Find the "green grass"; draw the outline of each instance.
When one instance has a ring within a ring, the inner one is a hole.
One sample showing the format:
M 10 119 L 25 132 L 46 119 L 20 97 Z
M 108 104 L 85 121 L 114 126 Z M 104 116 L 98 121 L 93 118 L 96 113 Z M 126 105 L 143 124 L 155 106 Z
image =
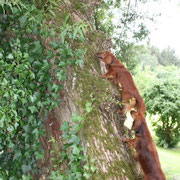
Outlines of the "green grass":
M 166 149 L 158 147 L 157 148 L 161 163 L 162 168 L 166 176 L 166 178 L 170 180 L 173 177 L 177 176 L 179 177 L 175 179 L 178 180 L 180 180 L 180 142 L 177 147 L 172 149 Z

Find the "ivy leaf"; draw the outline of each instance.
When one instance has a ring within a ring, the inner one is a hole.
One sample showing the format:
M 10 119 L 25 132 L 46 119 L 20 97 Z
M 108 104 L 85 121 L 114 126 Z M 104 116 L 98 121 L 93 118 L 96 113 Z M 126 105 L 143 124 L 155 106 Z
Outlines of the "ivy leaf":
M 11 60 L 14 59 L 14 58 L 12 54 L 8 54 L 10 55 L 6 56 L 6 58 Z
M 20 150 L 17 150 L 15 153 L 14 158 L 13 156 L 13 160 L 15 160 L 19 158 L 22 154 Z
M 94 172 L 96 171 L 96 167 L 95 166 L 91 166 L 91 171 Z
M 90 179 L 91 175 L 90 173 L 85 172 L 83 175 L 86 179 Z
M 83 121 L 83 117 L 77 114 L 73 114 L 72 117 L 72 121 L 75 122 L 82 122 Z
M 38 112 L 37 108 L 35 106 L 31 106 L 27 108 L 32 112 L 30 113 L 33 113 Z
M 3 80 L 2 85 L 5 86 L 9 83 L 8 82 L 4 77 Z
M 25 16 L 21 16 L 19 19 L 20 25 L 21 27 L 25 26 L 25 25 L 27 21 L 27 17 L 28 19 L 27 15 L 23 15 Z
M 78 136 L 74 135 L 72 135 L 71 138 L 70 143 L 77 144 L 81 143 L 80 142 L 80 138 Z
M 67 132 L 69 131 L 70 125 L 69 127 L 69 122 L 64 122 L 64 123 L 61 127 L 60 129 Z
M 34 79 L 35 79 L 35 74 L 32 72 L 30 72 L 30 76 L 29 74 L 31 80 Z
M 3 55 L 0 51 L 0 59 L 4 58 L 3 57 Z
M 93 110 L 92 105 L 92 103 L 88 102 L 86 104 L 86 109 L 87 113 L 89 113 Z
M 66 80 L 67 78 L 65 71 L 61 70 L 61 71 L 56 73 L 56 77 L 57 76 L 59 81 Z
M 74 144 L 70 147 L 72 147 L 72 153 L 77 155 L 78 154 L 81 152 L 80 148 L 79 148 Z
M 89 164 L 87 163 L 82 167 L 86 170 L 89 170 Z
M 0 122 L 0 127 L 3 128 L 4 126 L 4 122 L 6 117 L 5 114 L 1 117 Z
M 7 90 L 6 93 L 2 96 L 5 97 L 9 97 L 9 92 Z
M 25 173 L 29 172 L 31 169 L 30 165 L 24 165 L 26 164 L 22 165 L 22 171 Z

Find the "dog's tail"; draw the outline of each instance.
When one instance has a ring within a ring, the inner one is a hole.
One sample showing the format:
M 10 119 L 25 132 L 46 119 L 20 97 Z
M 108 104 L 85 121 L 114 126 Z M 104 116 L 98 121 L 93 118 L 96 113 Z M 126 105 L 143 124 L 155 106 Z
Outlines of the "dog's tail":
M 143 114 L 141 115 L 145 115 L 146 109 L 146 108 L 143 98 L 141 96 L 137 96 L 139 97 L 136 97 L 136 106 L 137 112 Z

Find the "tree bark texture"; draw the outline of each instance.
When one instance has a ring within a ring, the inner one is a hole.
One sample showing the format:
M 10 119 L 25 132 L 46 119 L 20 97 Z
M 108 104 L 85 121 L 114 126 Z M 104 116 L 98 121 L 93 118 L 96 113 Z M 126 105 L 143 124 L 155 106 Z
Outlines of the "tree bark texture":
M 61 151 L 62 143 L 62 133 L 60 130 L 61 125 L 66 121 L 71 122 L 71 118 L 73 114 L 81 114 L 85 112 L 85 107 L 87 102 L 92 103 L 92 111 L 86 114 L 84 121 L 83 127 L 80 134 L 82 144 L 89 159 L 94 158 L 97 170 L 92 177 L 93 180 L 139 180 L 142 174 L 138 164 L 135 161 L 133 153 L 126 144 L 125 144 L 120 140 L 125 133 L 125 129 L 123 125 L 125 117 L 116 113 L 121 102 L 121 90 L 118 88 L 109 81 L 100 77 L 106 72 L 104 64 L 95 57 L 95 54 L 100 51 L 108 50 L 111 46 L 111 42 L 107 36 L 102 33 L 95 30 L 93 25 L 93 8 L 101 1 L 85 0 L 82 2 L 87 4 L 89 8 L 87 8 L 85 13 L 75 8 L 74 1 L 65 1 L 64 7 L 60 6 L 60 9 L 65 7 L 65 9 L 71 13 L 75 21 L 78 21 L 84 19 L 89 22 L 91 28 L 87 34 L 86 40 L 83 44 L 86 54 L 84 58 L 84 64 L 80 67 L 67 67 L 67 79 L 64 83 L 64 89 L 60 92 L 62 101 L 57 109 L 56 107 L 51 113 L 50 111 L 44 124 L 46 135 L 45 137 L 41 137 L 41 143 L 45 153 L 43 161 L 39 163 L 40 172 L 39 173 L 39 179 L 48 179 L 49 174 L 53 169 L 53 159 L 58 158 L 56 153 L 52 153 L 53 151 Z M 56 141 L 55 143 L 51 142 L 50 141 L 53 136 Z M 66 164 L 62 164 L 63 168 L 65 168 Z

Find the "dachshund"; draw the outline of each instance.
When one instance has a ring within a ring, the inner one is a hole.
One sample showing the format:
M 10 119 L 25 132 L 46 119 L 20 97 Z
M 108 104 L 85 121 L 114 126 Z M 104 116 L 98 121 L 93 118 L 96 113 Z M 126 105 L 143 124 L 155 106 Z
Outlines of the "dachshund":
M 122 141 L 128 143 L 129 146 L 134 148 L 136 149 L 136 153 L 137 159 L 139 162 L 145 175 L 144 180 L 164 180 L 166 179 L 161 167 L 157 151 L 154 143 L 149 130 L 146 123 L 144 116 L 141 114 L 136 113 L 138 112 L 132 111 L 131 112 L 131 116 L 132 116 L 134 120 L 132 128 L 135 132 L 135 138 L 133 139 L 122 139 Z
M 142 97 L 137 89 L 131 74 L 123 64 L 111 53 L 107 51 L 103 53 L 98 53 L 96 56 L 101 59 L 105 64 L 107 71 L 107 73 L 103 75 L 102 74 L 102 78 L 106 78 L 113 81 L 114 83 L 122 88 L 122 101 L 124 105 L 123 106 L 122 110 L 119 110 L 118 113 L 126 114 L 129 111 L 133 108 L 139 113 L 145 114 L 146 108 L 145 104 Z

